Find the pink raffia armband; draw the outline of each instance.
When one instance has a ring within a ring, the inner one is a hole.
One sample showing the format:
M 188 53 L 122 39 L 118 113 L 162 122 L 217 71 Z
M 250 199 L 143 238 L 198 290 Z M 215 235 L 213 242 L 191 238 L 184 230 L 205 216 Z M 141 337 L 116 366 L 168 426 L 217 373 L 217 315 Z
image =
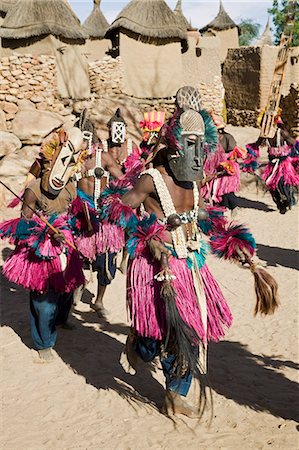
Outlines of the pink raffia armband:
M 129 238 L 127 242 L 127 247 L 130 257 L 132 258 L 142 254 L 151 239 L 154 238 L 157 240 L 164 241 L 165 239 L 165 233 L 166 229 L 165 225 L 159 223 L 155 214 L 146 215 L 132 226 L 129 231 Z
M 224 227 L 216 227 L 210 239 L 210 243 L 211 249 L 214 254 L 220 258 L 236 260 L 240 260 L 240 251 L 244 253 L 244 251 L 252 256 L 254 255 L 256 248 L 256 243 L 254 238 L 248 229 L 243 225 L 232 222 L 230 223 L 226 223 Z

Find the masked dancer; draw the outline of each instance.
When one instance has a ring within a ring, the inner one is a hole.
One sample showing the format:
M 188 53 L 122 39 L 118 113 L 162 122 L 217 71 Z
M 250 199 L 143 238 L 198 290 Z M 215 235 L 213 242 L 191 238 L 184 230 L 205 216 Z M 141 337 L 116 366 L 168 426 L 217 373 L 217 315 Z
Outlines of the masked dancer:
M 194 375 L 204 384 L 207 345 L 210 340 L 218 341 L 232 323 L 232 315 L 220 289 L 205 263 L 208 247 L 202 237 L 202 230 L 212 235 L 211 242 L 213 251 L 220 256 L 236 261 L 247 261 L 252 267 L 251 258 L 254 253 L 255 245 L 253 237 L 245 227 L 225 222 L 221 208 L 203 210 L 203 201 L 200 194 L 200 181 L 203 176 L 204 155 L 217 147 L 217 131 L 208 113 L 201 108 L 199 92 L 190 86 L 178 90 L 176 112 L 162 128 L 158 145 L 150 157 L 153 167 L 145 171 L 132 189 L 124 195 L 117 191 L 115 182 L 108 188 L 102 203 L 102 217 L 126 229 L 129 237 L 127 246 L 130 256 L 127 278 L 127 299 L 131 317 L 132 327 L 126 346 L 127 357 L 132 367 L 138 368 L 138 359 L 149 362 L 159 355 L 165 377 L 166 390 L 163 411 L 168 414 L 184 414 L 191 417 L 199 416 L 199 409 L 188 403 L 186 399 Z M 264 312 L 275 309 L 275 299 L 271 296 Z M 202 389 L 202 399 L 206 390 Z M 257 308 L 260 312 L 260 302 Z
M 55 344 L 57 336 L 56 325 L 67 326 L 67 321 L 72 302 L 74 290 L 84 282 L 84 277 L 82 269 L 82 261 L 74 247 L 72 230 L 69 223 L 68 209 L 70 204 L 76 197 L 76 187 L 73 180 L 73 176 L 83 143 L 82 134 L 78 128 L 71 128 L 67 133 L 62 129 L 52 134 L 41 146 L 40 160 L 40 173 L 35 174 L 39 177 L 26 188 L 20 219 L 13 219 L 0 224 L 0 236 L 7 239 L 16 246 L 14 252 L 5 262 L 3 266 L 3 274 L 11 281 L 25 288 L 30 290 L 30 319 L 31 333 L 34 346 L 38 351 L 41 358 L 48 361 L 54 358 L 51 350 Z

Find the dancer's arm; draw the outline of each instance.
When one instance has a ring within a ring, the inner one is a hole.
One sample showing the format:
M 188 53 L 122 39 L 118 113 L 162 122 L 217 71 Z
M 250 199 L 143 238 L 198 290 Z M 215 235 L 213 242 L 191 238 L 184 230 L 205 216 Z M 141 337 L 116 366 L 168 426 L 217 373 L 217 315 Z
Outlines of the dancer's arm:
M 155 189 L 152 177 L 148 175 L 142 175 L 133 188 L 133 189 L 127 193 L 122 197 L 122 202 L 126 205 L 130 206 L 134 209 L 138 208 L 145 200 L 151 193 L 155 192 Z M 171 252 L 164 246 L 158 233 L 154 236 L 148 240 L 147 244 L 154 258 L 160 261 L 163 255 L 170 256 Z
M 105 170 L 109 171 L 109 172 L 114 178 L 118 179 L 122 177 L 124 175 L 123 174 L 120 167 L 116 162 L 114 158 L 108 153 L 103 153 L 102 155 L 103 163 Z
M 141 176 L 133 188 L 127 193 L 122 197 L 123 204 L 127 205 L 135 209 L 139 207 L 146 199 L 150 194 L 155 192 L 153 180 L 151 176 L 146 174 Z

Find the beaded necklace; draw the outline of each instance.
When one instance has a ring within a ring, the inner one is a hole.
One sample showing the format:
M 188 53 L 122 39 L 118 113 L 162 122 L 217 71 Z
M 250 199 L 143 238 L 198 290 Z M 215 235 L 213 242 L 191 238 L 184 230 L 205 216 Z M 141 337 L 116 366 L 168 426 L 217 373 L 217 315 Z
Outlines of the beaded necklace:
M 193 210 L 179 214 L 177 213 L 171 196 L 167 186 L 161 174 L 157 169 L 152 168 L 143 172 L 143 174 L 147 174 L 152 177 L 161 205 L 166 221 L 169 216 L 176 214 L 181 218 L 183 224 L 187 224 L 191 223 L 192 231 L 191 235 L 187 228 L 187 239 L 186 239 L 182 225 L 170 232 L 171 234 L 173 246 L 179 259 L 187 258 L 188 254 L 188 250 L 194 250 L 198 249 L 200 245 L 200 241 L 198 233 L 198 229 L 196 225 L 199 207 L 198 205 L 199 201 L 199 191 L 196 182 L 193 183 L 194 202 L 194 206 Z

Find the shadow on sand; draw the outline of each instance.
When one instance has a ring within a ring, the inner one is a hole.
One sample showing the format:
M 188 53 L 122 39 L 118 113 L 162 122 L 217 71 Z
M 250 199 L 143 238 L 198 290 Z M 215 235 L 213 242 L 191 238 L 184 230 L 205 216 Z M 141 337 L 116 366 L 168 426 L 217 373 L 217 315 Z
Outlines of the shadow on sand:
M 275 416 L 296 421 L 299 419 L 298 384 L 290 380 L 275 370 L 286 367 L 298 370 L 299 365 L 291 361 L 284 361 L 275 357 L 260 355 L 255 355 L 247 350 L 247 347 L 238 342 L 223 341 L 219 343 L 211 343 L 209 351 L 209 384 L 213 390 L 229 399 L 231 399 L 237 403 L 248 407 L 256 411 L 266 411 Z
M 275 266 L 280 265 L 289 268 L 297 270 L 299 269 L 299 251 L 292 249 L 287 249 L 276 247 L 269 246 L 261 244 L 257 244 L 257 256 L 261 259 L 266 261 L 269 266 Z
M 242 208 L 259 210 L 262 211 L 267 212 L 271 212 L 275 211 L 275 209 L 270 207 L 265 203 L 260 201 L 255 201 L 242 197 L 238 196 L 237 199 L 238 206 Z
M 87 312 L 76 311 L 71 320 L 76 326 L 75 331 L 59 330 L 57 342 L 55 349 L 62 359 L 68 365 L 77 373 L 85 378 L 88 383 L 99 389 L 112 389 L 133 403 L 138 401 L 138 405 L 149 404 L 155 407 L 160 407 L 164 397 L 164 390 L 162 385 L 152 377 L 153 366 L 142 364 L 139 371 L 134 375 L 126 374 L 119 362 L 120 355 L 123 350 L 123 343 L 106 333 L 125 336 L 128 332 L 128 327 L 122 323 L 111 324 L 106 321 L 100 321 L 92 310 Z M 297 365 L 291 361 L 284 361 L 271 356 L 254 355 L 247 350 L 245 346 L 237 342 L 225 341 L 217 344 L 211 344 L 209 350 L 210 369 L 209 374 L 209 383 L 212 389 L 227 398 L 258 411 L 266 411 L 273 415 L 287 419 L 296 420 L 298 385 L 290 380 L 276 370 L 284 367 L 298 369 Z M 31 340 L 29 326 L 29 308 L 28 293 L 22 289 L 14 285 L 1 276 L 0 282 L 1 290 L 1 324 L 11 327 L 22 340 L 24 344 L 31 348 Z M 100 325 L 100 329 L 93 328 L 95 323 Z

